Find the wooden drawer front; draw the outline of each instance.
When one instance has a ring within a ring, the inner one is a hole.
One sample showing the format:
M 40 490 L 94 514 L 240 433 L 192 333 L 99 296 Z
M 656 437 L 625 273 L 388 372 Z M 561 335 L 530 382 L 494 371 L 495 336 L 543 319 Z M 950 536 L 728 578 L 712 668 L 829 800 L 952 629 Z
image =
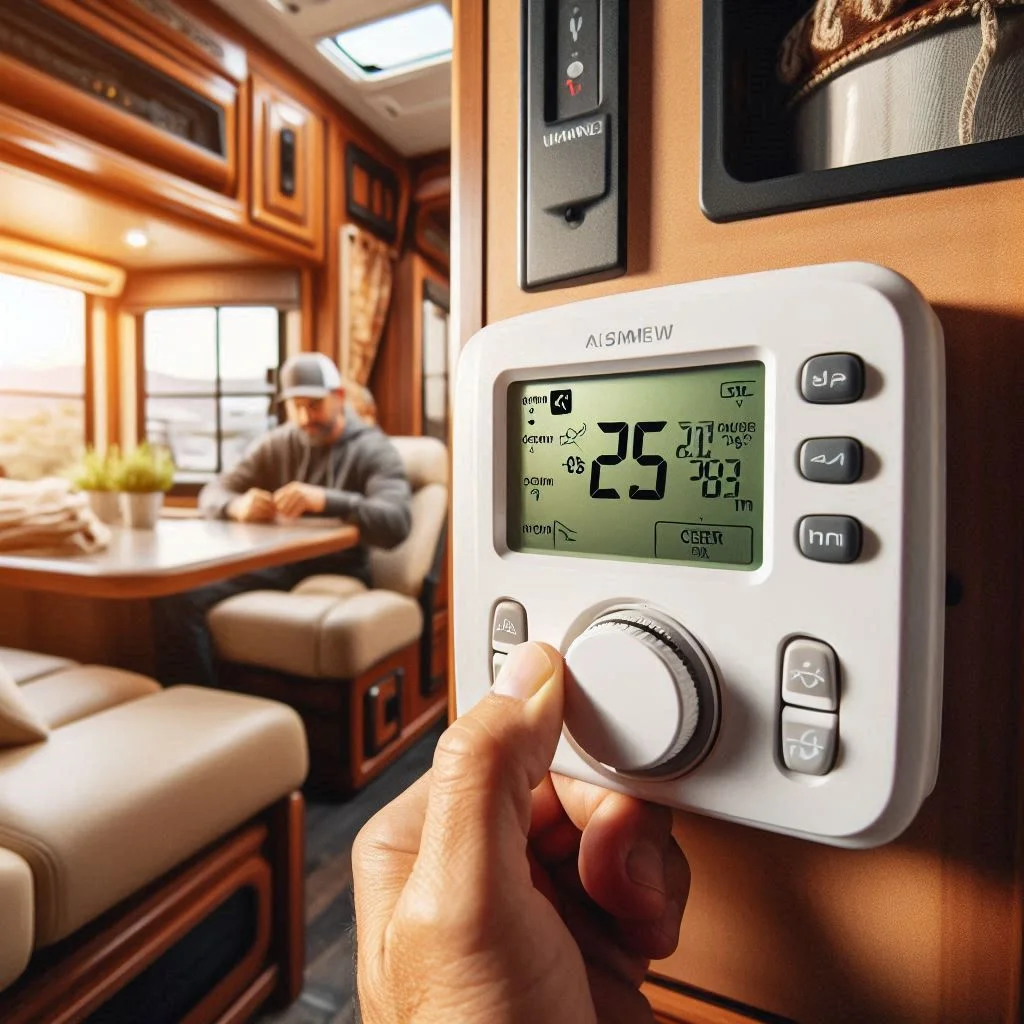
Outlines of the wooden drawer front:
M 257 75 L 252 76 L 253 119 L 252 198 L 251 215 L 254 222 L 319 248 L 322 242 L 324 213 L 323 192 L 323 148 L 324 126 L 320 118 L 286 93 Z
M 0 79 L 4 80 L 3 101 L 27 112 L 219 192 L 233 195 L 237 184 L 238 85 L 226 78 L 187 59 L 173 60 L 87 8 L 64 0 L 5 0 L 0 6 Z

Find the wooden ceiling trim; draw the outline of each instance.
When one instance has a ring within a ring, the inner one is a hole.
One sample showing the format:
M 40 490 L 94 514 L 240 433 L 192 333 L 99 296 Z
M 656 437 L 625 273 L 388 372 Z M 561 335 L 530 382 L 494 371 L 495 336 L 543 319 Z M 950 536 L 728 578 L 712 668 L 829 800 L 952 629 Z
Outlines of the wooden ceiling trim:
M 0 235 L 0 272 L 7 272 L 78 290 L 94 296 L 116 297 L 123 291 L 126 275 L 123 268 L 86 257 L 60 251 L 5 235 Z

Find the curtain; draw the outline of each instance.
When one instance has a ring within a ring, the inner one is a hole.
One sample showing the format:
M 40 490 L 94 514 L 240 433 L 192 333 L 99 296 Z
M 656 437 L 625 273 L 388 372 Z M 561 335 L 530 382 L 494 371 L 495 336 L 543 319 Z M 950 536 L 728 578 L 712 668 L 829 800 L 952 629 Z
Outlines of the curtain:
M 350 224 L 343 231 L 341 270 L 342 274 L 341 331 L 341 372 L 343 377 L 362 385 L 368 382 L 379 345 L 388 310 L 392 290 L 394 255 L 388 244 Z

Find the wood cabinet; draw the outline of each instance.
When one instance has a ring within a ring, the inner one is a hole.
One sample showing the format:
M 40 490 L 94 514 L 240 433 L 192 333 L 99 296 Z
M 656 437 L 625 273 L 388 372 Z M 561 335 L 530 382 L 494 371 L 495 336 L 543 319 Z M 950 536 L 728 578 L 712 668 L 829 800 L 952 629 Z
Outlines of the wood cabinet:
M 928 298 L 944 327 L 947 362 L 948 514 L 947 565 L 960 593 L 946 615 L 945 705 L 938 785 L 912 826 L 896 842 L 867 852 L 836 849 L 694 815 L 677 814 L 677 836 L 691 863 L 693 882 L 678 952 L 653 969 L 689 993 L 711 993 L 741 1019 L 746 1006 L 755 1020 L 767 1013 L 802 1022 L 1017 1022 L 1021 1012 L 1022 819 L 1020 662 L 1024 549 L 1019 540 L 1024 477 L 998 468 L 1016 465 L 1017 384 L 1024 376 L 1024 304 L 1019 259 L 1024 193 L 1020 181 L 992 182 L 722 224 L 711 223 L 700 209 L 701 5 L 667 0 L 631 5 L 628 274 L 613 281 L 526 295 L 516 278 L 518 147 L 519 13 L 516 5 L 462 1 L 457 6 L 460 32 L 480 23 L 486 6 L 487 41 L 457 69 L 460 133 L 476 123 L 479 138 L 455 138 L 458 295 L 463 328 L 475 314 L 477 324 L 594 296 L 773 268 L 860 259 L 888 266 L 908 277 Z M 735 1019 L 714 1006 L 697 1012 L 688 1003 L 678 1017 L 691 1021 Z M 474 122 L 470 98 L 486 97 L 482 115 Z M 473 43 L 465 38 L 455 46 L 458 57 Z
M 170 45 L 159 51 L 131 30 L 115 9 L 105 11 L 66 0 L 5 0 L 0 7 L 0 77 L 4 78 L 3 102 L 219 193 L 233 195 L 237 189 L 239 172 L 238 135 L 242 85 L 196 58 L 185 45 L 177 54 Z
M 252 220 L 258 224 L 307 244 L 318 253 L 323 247 L 325 169 L 323 120 L 283 89 L 262 76 L 254 73 L 251 80 L 252 106 L 252 187 L 250 208 Z

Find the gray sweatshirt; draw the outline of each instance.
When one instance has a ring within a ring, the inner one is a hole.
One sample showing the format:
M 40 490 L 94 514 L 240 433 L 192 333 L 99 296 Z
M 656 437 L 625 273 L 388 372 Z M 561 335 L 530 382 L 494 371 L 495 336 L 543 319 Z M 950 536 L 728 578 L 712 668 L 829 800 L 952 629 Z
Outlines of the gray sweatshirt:
M 199 507 L 208 517 L 225 517 L 228 503 L 253 487 L 272 492 L 295 480 L 326 488 L 325 516 L 340 518 L 359 527 L 362 543 L 389 549 L 403 541 L 411 529 L 410 490 L 397 450 L 377 427 L 367 425 L 350 412 L 341 436 L 331 445 L 311 446 L 300 429 L 288 424 L 273 429 L 253 445 L 242 460 L 231 470 L 205 486 L 199 496 Z

